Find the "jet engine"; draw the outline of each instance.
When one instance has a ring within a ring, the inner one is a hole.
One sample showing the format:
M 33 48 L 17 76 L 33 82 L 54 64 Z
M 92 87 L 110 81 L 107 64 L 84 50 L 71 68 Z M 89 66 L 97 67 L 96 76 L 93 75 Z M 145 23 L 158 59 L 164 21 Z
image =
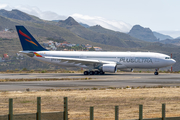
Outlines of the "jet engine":
M 110 72 L 115 73 L 117 70 L 117 65 L 115 64 L 103 64 L 102 69 L 103 72 Z

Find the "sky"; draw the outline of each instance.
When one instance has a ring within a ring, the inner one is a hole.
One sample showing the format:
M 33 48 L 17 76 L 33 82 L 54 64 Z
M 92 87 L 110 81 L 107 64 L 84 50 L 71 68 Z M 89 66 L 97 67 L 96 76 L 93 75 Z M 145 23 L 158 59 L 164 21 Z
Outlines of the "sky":
M 93 25 L 98 24 L 103 26 L 103 27 L 112 29 L 118 31 L 124 32 L 128 32 L 132 27 L 134 25 L 138 24 L 144 27 L 149 27 L 153 31 L 155 31 L 170 35 L 173 37 L 180 37 L 180 17 L 179 13 L 180 9 L 180 0 L 0 0 L 0 9 L 5 9 L 9 10 L 14 9 L 19 9 L 21 10 L 37 16 L 43 19 L 49 20 L 56 19 L 64 19 L 70 16 L 74 17 L 77 21 L 87 23 L 85 24 Z

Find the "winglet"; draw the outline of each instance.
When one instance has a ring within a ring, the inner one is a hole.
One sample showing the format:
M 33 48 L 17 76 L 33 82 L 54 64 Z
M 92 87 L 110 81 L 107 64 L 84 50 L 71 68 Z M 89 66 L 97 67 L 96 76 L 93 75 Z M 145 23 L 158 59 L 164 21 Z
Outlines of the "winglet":
M 48 51 L 48 50 L 42 47 L 36 40 L 27 30 L 24 26 L 16 26 L 16 29 L 19 36 L 19 40 L 20 39 L 23 50 L 24 51 Z

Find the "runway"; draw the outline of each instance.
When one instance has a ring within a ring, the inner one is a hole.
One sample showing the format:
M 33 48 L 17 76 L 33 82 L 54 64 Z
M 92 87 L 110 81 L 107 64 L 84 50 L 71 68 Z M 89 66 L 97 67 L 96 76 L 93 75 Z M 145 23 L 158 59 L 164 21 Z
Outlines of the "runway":
M 107 87 L 124 87 L 128 86 L 132 87 L 155 86 L 180 86 L 180 74 L 169 74 L 161 73 L 161 74 L 157 76 L 153 75 L 153 73 L 119 73 L 113 74 L 97 75 L 89 76 L 91 75 L 85 76 L 79 72 L 78 74 L 72 73 L 32 73 L 30 74 L 0 74 L 0 79 L 10 79 L 31 78 L 78 78 L 82 78 L 89 77 L 93 79 L 89 80 L 69 80 L 49 81 L 43 81 L 13 82 L 0 82 L 0 91 L 23 91 L 27 89 L 28 88 L 31 90 L 36 90 L 57 89 L 72 89 L 87 88 L 91 88 L 96 87 L 94 88 Z

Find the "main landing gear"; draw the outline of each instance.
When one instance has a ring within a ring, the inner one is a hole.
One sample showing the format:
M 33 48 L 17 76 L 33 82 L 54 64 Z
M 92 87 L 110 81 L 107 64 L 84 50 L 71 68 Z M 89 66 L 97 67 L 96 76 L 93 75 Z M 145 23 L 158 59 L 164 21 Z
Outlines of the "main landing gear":
M 160 69 L 155 69 L 154 75 L 158 75 L 159 74 L 158 71 Z
M 106 72 L 101 71 L 84 71 L 84 75 L 102 75 Z

